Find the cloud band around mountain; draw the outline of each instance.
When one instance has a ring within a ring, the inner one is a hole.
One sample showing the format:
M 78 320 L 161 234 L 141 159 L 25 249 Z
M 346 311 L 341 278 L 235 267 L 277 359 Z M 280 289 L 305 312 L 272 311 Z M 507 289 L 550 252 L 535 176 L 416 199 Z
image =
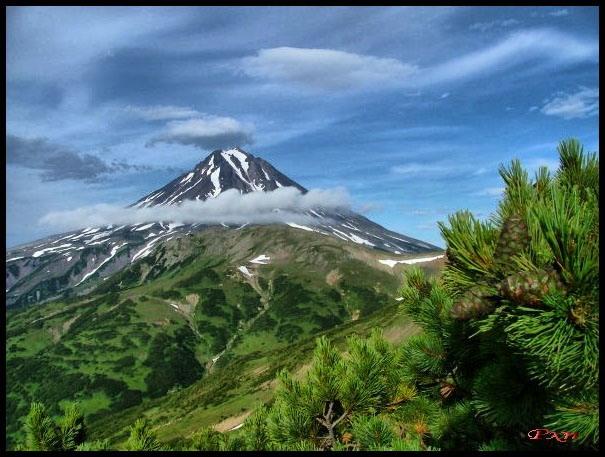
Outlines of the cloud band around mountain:
M 284 187 L 268 192 L 254 192 L 241 194 L 235 189 L 229 189 L 213 199 L 186 201 L 179 205 L 169 205 L 140 208 L 134 207 L 126 207 L 104 204 L 70 210 L 49 213 L 40 219 L 39 224 L 65 230 L 73 230 L 88 226 L 96 226 L 134 224 L 167 221 L 185 223 L 224 224 L 242 224 L 246 223 L 267 224 L 282 222 L 290 222 L 306 224 L 313 224 L 314 218 L 300 213 L 317 207 L 346 210 L 350 208 L 350 199 L 348 194 L 343 188 L 325 189 L 312 189 L 304 194 L 294 187 Z

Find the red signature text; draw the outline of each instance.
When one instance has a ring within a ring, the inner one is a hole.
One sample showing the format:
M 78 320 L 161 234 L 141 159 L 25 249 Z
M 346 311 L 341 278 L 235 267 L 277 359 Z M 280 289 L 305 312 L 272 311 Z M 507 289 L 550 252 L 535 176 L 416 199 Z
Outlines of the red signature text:
M 558 432 L 543 428 L 535 429 L 528 432 L 528 436 L 530 440 L 549 440 L 554 439 L 559 442 L 565 443 L 569 440 L 577 439 L 580 435 L 576 432 Z

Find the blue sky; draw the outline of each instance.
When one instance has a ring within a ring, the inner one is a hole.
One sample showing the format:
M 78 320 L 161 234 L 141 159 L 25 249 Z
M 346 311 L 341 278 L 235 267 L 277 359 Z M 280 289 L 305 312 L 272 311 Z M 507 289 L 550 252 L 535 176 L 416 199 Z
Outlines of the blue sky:
M 436 223 L 461 208 L 487 218 L 496 208 L 502 186 L 497 165 L 518 157 L 531 171 L 542 165 L 557 167 L 557 141 L 574 135 L 591 151 L 598 150 L 598 8 L 590 7 L 8 7 L 7 14 L 7 245 L 12 246 L 57 232 L 39 221 L 47 214 L 102 203 L 127 205 L 189 169 L 216 147 L 238 145 L 269 162 L 307 188 L 345 187 L 351 196 L 354 208 L 387 228 L 443 246 Z

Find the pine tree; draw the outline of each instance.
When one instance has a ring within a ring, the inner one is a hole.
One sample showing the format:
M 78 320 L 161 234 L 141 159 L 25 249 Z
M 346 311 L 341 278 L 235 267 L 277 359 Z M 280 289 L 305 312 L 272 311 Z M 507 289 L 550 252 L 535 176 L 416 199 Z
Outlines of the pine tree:
M 450 216 L 449 225 L 439 224 L 448 246 L 448 260 L 443 276 L 443 287 L 452 297 L 454 304 L 450 309 L 451 323 L 445 319 L 442 334 L 434 333 L 435 322 L 425 326 L 421 314 L 436 309 L 422 295 L 417 272 L 408 276 L 405 307 L 426 330 L 424 346 L 412 341 L 408 345 L 417 381 L 441 380 L 445 369 L 449 369 L 453 382 L 451 387 L 477 416 L 476 426 L 487 439 L 478 445 L 481 450 L 528 445 L 527 439 L 517 437 L 526 428 L 546 427 L 556 431 L 578 432 L 578 439 L 566 446 L 598 447 L 598 278 L 598 158 L 594 154 L 586 155 L 577 140 L 568 140 L 559 144 L 560 168 L 552 179 L 544 169 L 539 170 L 532 183 L 518 161 L 499 170 L 506 185 L 505 194 L 497 213 L 489 222 L 478 222 L 466 211 Z M 439 357 L 425 357 L 428 348 L 445 348 Z M 436 434 L 442 446 L 448 446 L 441 435 Z
M 270 449 L 270 439 L 267 426 L 267 422 L 268 408 L 264 404 L 260 404 L 254 409 L 252 414 L 245 420 L 243 428 L 243 435 L 245 442 L 245 446 L 247 450 L 256 450 L 261 451 Z
M 75 450 L 78 451 L 107 451 L 111 450 L 109 440 L 105 439 L 106 440 L 101 440 L 91 441 L 85 442 L 77 446 Z
M 83 416 L 76 403 L 68 403 L 63 409 L 64 414 L 55 421 L 48 414 L 45 405 L 39 402 L 33 402 L 25 422 L 26 436 L 25 449 L 29 450 L 50 451 L 73 451 L 83 444 L 86 438 L 86 429 Z
M 30 410 L 25 422 L 26 436 L 26 441 L 25 445 L 27 450 L 42 451 L 48 451 L 61 450 L 61 440 L 60 433 L 58 428 L 52 419 L 48 414 L 44 405 L 38 402 L 31 403 Z
M 416 396 L 416 390 L 404 379 L 403 362 L 404 353 L 385 341 L 379 331 L 375 331 L 368 339 L 353 335 L 347 339 L 347 352 L 343 354 L 325 337 L 318 338 L 310 370 L 303 379 L 295 379 L 286 370 L 280 373 L 272 407 L 257 409 L 244 424 L 243 431 L 247 441 L 247 449 L 300 450 L 330 449 L 334 450 L 355 449 L 388 449 L 394 439 L 403 440 L 397 433 L 397 422 L 389 419 L 393 412 Z
M 126 444 L 126 449 L 132 451 L 153 451 L 160 450 L 162 446 L 150 428 L 149 423 L 144 419 L 138 418 L 130 428 L 130 434 Z
M 84 422 L 84 418 L 76 403 L 69 403 L 64 409 L 64 415 L 58 420 L 58 424 L 60 432 L 62 450 L 74 450 L 86 440 L 86 428 Z
M 193 449 L 197 450 L 206 451 L 216 451 L 220 450 L 221 446 L 221 433 L 217 431 L 211 427 L 204 427 L 195 434 L 193 438 Z

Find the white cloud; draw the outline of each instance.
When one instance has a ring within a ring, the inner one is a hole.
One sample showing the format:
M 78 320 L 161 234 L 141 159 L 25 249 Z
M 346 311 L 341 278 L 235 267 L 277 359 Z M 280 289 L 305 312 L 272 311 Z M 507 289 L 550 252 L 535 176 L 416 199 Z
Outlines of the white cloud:
M 205 115 L 204 117 L 169 122 L 164 132 L 153 138 L 146 145 L 153 146 L 158 143 L 170 143 L 188 145 L 192 145 L 204 150 L 234 147 L 253 143 L 254 127 L 250 124 L 241 122 L 231 117 L 225 117 Z
M 401 175 L 437 174 L 446 172 L 451 170 L 451 167 L 440 165 L 429 164 L 415 163 L 410 163 L 408 164 L 395 166 L 391 167 L 391 171 L 396 174 Z
M 483 196 L 493 196 L 498 197 L 502 195 L 503 195 L 505 188 L 503 187 L 488 187 L 479 191 L 472 194 L 472 195 Z
M 551 16 L 556 17 L 560 17 L 569 15 L 569 11 L 566 9 L 559 9 L 561 10 L 556 10 L 552 12 L 548 13 Z
M 533 61 L 545 61 L 559 65 L 581 61 L 598 60 L 598 43 L 579 39 L 571 35 L 548 29 L 519 30 L 493 45 L 459 56 L 440 64 L 422 67 L 395 59 L 356 54 L 330 49 L 316 49 L 285 47 L 261 49 L 256 56 L 247 57 L 241 60 L 239 69 L 249 76 L 272 82 L 293 83 L 302 86 L 325 90 L 394 87 L 402 89 L 409 89 L 479 77 Z
M 420 209 L 414 209 L 416 210 L 407 211 L 406 214 L 408 214 L 416 216 L 422 216 L 434 214 L 434 211 L 432 210 Z
M 479 175 L 485 173 L 486 169 L 481 169 L 477 170 L 477 164 L 459 163 L 450 163 L 446 162 L 428 163 L 411 162 L 401 165 L 395 165 L 390 168 L 391 173 L 397 176 L 419 177 L 438 177 L 458 175 L 462 176 Z
M 448 92 L 443 93 L 440 97 L 440 99 L 444 99 L 450 96 L 450 93 Z
M 546 115 L 561 117 L 565 119 L 582 118 L 599 115 L 599 88 L 594 88 L 580 87 L 576 93 L 558 92 L 552 99 L 548 100 L 542 108 L 541 112 Z
M 469 30 L 478 30 L 482 32 L 495 28 L 505 28 L 510 27 L 516 25 L 520 23 L 520 21 L 513 19 L 507 19 L 503 20 L 498 20 L 487 22 L 482 22 L 474 23 L 469 26 Z
M 249 76 L 274 81 L 285 81 L 315 88 L 342 89 L 364 87 L 369 87 L 386 83 L 390 84 L 406 80 L 417 72 L 417 67 L 391 58 L 383 58 L 357 54 L 336 50 L 283 47 L 260 50 L 256 56 L 243 58 L 241 70 Z
M 473 177 L 474 176 L 479 176 L 484 174 L 488 172 L 489 170 L 485 167 L 481 167 L 472 172 Z
M 135 116 L 145 120 L 163 120 L 178 119 L 191 118 L 204 115 L 191 107 L 182 107 L 170 105 L 159 105 L 142 107 L 140 106 L 130 106 L 124 107 L 124 111 Z
M 168 221 L 184 223 L 226 224 L 241 224 L 245 223 L 266 224 L 281 222 L 291 222 L 313 224 L 314 219 L 300 213 L 317 207 L 346 209 L 350 208 L 349 194 L 342 188 L 328 189 L 313 189 L 304 194 L 294 187 L 283 187 L 270 192 L 253 192 L 241 195 L 237 189 L 227 190 L 215 198 L 202 201 L 186 201 L 180 205 L 158 206 L 144 208 L 124 207 L 106 204 L 102 204 L 65 211 L 51 212 L 40 219 L 39 223 L 65 230 L 77 229 L 86 226 L 118 225 Z

